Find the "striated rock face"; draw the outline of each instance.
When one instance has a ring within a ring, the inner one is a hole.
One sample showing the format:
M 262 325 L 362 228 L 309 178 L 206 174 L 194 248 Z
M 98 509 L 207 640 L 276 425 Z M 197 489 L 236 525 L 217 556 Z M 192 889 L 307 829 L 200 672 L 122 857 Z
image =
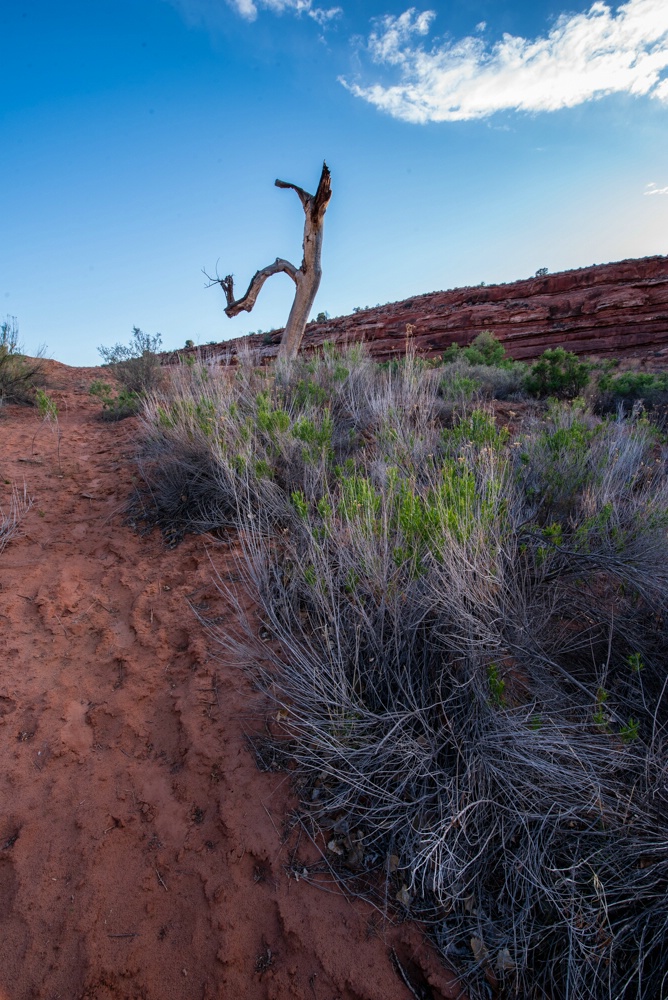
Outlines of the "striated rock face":
M 310 349 L 326 341 L 366 340 L 375 356 L 383 360 L 404 351 L 408 334 L 422 356 L 437 356 L 454 341 L 465 347 L 482 329 L 491 331 L 515 359 L 534 359 L 547 348 L 561 346 L 578 354 L 594 356 L 641 354 L 665 350 L 668 359 L 668 256 L 656 256 L 556 273 L 502 285 L 470 287 L 421 295 L 407 300 L 307 325 L 303 348 Z M 269 335 L 240 338 L 224 345 L 233 355 L 243 340 L 269 358 L 275 355 L 282 331 L 278 330 Z

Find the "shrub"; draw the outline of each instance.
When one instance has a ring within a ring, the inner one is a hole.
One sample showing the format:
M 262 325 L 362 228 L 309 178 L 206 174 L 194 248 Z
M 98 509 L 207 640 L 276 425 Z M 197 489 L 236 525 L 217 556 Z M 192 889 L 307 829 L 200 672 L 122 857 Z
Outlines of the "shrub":
M 591 366 L 588 362 L 580 362 L 575 354 L 558 347 L 546 350 L 532 366 L 525 378 L 525 388 L 532 395 L 540 398 L 550 396 L 563 399 L 572 399 L 579 395 L 589 382 Z
M 43 368 L 41 357 L 29 358 L 23 354 L 19 340 L 18 325 L 15 317 L 8 316 L 0 325 L 0 402 L 33 403 L 35 385 L 42 380 Z
M 442 370 L 441 391 L 445 399 L 455 401 L 478 395 L 488 398 L 504 399 L 521 397 L 524 393 L 525 365 L 508 357 L 503 347 L 489 331 L 484 331 L 474 339 L 469 347 L 462 349 L 455 343 L 443 353 L 441 360 Z
M 476 336 L 468 347 L 462 349 L 455 341 L 443 354 L 441 360 L 443 364 L 449 364 L 462 359 L 472 365 L 479 366 L 483 365 L 487 366 L 504 367 L 513 365 L 512 359 L 508 358 L 504 347 L 493 335 L 490 331 L 483 331 Z
M 393 903 L 426 922 L 446 959 L 457 966 L 472 997 L 485 996 L 493 977 L 501 996 L 648 999 L 665 995 L 665 948 L 668 941 L 668 863 L 665 788 L 665 655 L 668 614 L 668 484 L 654 453 L 656 435 L 643 419 L 601 420 L 580 404 L 553 403 L 524 424 L 514 438 L 496 426 L 493 412 L 471 397 L 444 415 L 441 369 L 427 368 L 410 352 L 397 366 L 375 366 L 363 350 L 327 348 L 314 357 L 262 371 L 243 360 L 235 371 L 178 370 L 171 385 L 148 397 L 144 418 L 147 436 L 146 485 L 133 511 L 174 541 L 184 532 L 237 526 L 243 553 L 239 572 L 257 599 L 264 639 L 259 638 L 253 609 L 242 620 L 248 640 L 235 639 L 230 628 L 217 632 L 221 647 L 243 657 L 285 723 L 281 752 L 294 765 L 305 823 L 322 836 L 351 889 L 385 879 L 378 889 L 385 907 Z
M 103 359 L 104 364 L 111 367 L 115 376 L 128 393 L 140 396 L 159 387 L 163 376 L 160 359 L 157 353 L 163 341 L 159 333 L 152 335 L 144 333 L 141 329 L 135 326 L 132 331 L 132 337 L 129 345 L 116 344 L 112 347 L 99 346 L 98 350 Z
M 642 403 L 649 411 L 658 407 L 665 407 L 668 403 L 668 372 L 657 373 L 630 371 L 614 376 L 610 371 L 602 373 L 598 383 L 598 406 L 601 412 L 612 412 L 622 403 L 630 410 L 637 403 Z
M 100 399 L 103 405 L 101 419 L 105 421 L 116 421 L 124 419 L 137 413 L 141 404 L 141 398 L 139 394 L 123 387 L 117 391 L 109 384 L 97 379 L 91 385 L 89 390 L 90 394 Z
M 520 362 L 512 362 L 501 367 L 483 364 L 471 364 L 461 359 L 455 362 L 444 365 L 440 370 L 441 380 L 441 392 L 446 399 L 458 400 L 464 397 L 473 397 L 478 394 L 489 399 L 499 399 L 520 398 L 525 396 L 524 385 L 526 366 Z

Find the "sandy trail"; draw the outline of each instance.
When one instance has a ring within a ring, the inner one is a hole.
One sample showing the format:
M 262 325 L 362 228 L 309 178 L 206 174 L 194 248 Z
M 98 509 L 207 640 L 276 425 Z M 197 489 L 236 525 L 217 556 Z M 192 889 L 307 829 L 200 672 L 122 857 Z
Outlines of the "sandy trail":
M 310 1000 L 382 1000 L 412 996 L 393 966 L 389 951 L 394 947 L 426 997 L 456 996 L 449 977 L 414 925 L 385 928 L 372 907 L 289 877 L 290 849 L 279 837 L 292 798 L 285 775 L 260 772 L 244 743 L 244 733 L 261 716 L 262 706 L 244 674 L 219 662 L 187 601 L 233 628 L 233 613 L 212 583 L 211 556 L 223 573 L 233 570 L 229 550 L 211 539 L 191 538 L 169 551 L 158 537 L 140 538 L 124 525 L 119 511 L 130 490 L 138 429 L 136 419 L 106 425 L 96 419 L 100 406 L 86 391 L 99 369 L 71 369 L 51 361 L 48 392 L 58 405 L 62 447 L 59 468 L 56 435 L 31 409 L 7 406 L 0 417 L 0 503 L 6 506 L 12 484 L 25 485 L 35 504 L 0 560 L 0 1000 L 210 1000 L 214 998 L 302 998 Z

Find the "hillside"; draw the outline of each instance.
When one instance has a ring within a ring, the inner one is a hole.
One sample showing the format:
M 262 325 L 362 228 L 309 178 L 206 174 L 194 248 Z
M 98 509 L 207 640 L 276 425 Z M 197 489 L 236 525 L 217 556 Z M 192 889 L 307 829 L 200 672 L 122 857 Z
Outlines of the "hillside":
M 579 355 L 634 357 L 642 361 L 649 358 L 659 368 L 668 362 L 668 256 L 654 256 L 545 275 L 507 284 L 462 288 L 428 294 L 307 325 L 304 346 L 316 347 L 326 340 L 337 342 L 363 339 L 370 344 L 373 355 L 383 360 L 403 351 L 409 325 L 418 353 L 433 358 L 454 342 L 466 345 L 482 330 L 490 330 L 516 360 L 534 359 L 548 347 L 562 346 Z M 224 342 L 225 349 L 233 353 L 245 339 L 267 357 L 274 356 L 282 331 Z M 219 345 L 202 349 L 206 355 L 221 349 Z

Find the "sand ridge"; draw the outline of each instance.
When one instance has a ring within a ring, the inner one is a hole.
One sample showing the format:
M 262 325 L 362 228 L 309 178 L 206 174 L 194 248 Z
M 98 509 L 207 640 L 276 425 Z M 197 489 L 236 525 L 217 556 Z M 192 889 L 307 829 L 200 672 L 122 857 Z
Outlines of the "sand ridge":
M 0 502 L 6 505 L 12 484 L 25 487 L 34 500 L 21 532 L 0 558 L 0 1000 L 197 1000 L 292 997 L 313 1000 L 385 1000 L 412 996 L 391 961 L 394 948 L 426 998 L 456 997 L 458 990 L 414 924 L 386 927 L 373 907 L 290 877 L 291 848 L 279 836 L 293 800 L 285 774 L 260 772 L 243 739 L 265 709 L 244 673 L 218 660 L 190 605 L 232 629 L 234 613 L 212 581 L 212 563 L 224 578 L 234 567 L 230 544 L 192 536 L 170 551 L 156 534 L 143 539 L 123 523 L 122 508 L 131 488 L 139 430 L 135 417 L 114 425 L 98 421 L 99 405 L 87 392 L 99 369 L 74 369 L 49 361 L 47 391 L 59 409 L 60 466 L 54 425 L 41 424 L 37 410 L 6 405 L 0 416 Z

